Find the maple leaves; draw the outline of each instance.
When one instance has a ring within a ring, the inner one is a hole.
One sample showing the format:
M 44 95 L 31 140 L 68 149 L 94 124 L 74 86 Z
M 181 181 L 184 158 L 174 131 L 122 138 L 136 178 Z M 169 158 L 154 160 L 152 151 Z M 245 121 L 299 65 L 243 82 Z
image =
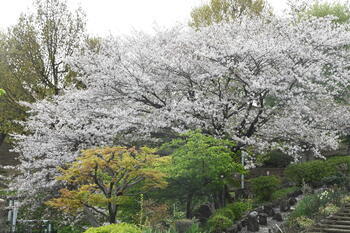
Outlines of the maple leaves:
M 76 188 L 72 190 L 65 188 L 60 190 L 60 197 L 48 201 L 47 204 L 67 212 L 74 213 L 81 212 L 85 207 L 109 219 L 110 223 L 115 223 L 118 209 L 119 206 L 127 196 L 132 196 L 157 188 L 163 188 L 168 184 L 165 180 L 165 174 L 158 169 L 169 161 L 166 157 L 160 158 L 155 153 L 154 149 L 143 147 L 138 150 L 134 148 L 116 147 L 105 147 L 105 148 L 85 150 L 67 169 L 60 169 L 62 175 L 56 179 L 63 181 Z

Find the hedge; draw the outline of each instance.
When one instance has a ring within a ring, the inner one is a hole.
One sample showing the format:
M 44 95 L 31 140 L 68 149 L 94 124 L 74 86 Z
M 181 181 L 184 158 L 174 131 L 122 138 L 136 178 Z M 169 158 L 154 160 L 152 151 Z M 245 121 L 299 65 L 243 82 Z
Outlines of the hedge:
M 323 184 L 323 180 L 327 177 L 335 176 L 337 173 L 342 172 L 348 176 L 350 173 L 350 156 L 336 156 L 338 157 L 333 157 L 326 160 L 317 160 L 296 164 L 291 165 L 286 168 L 285 172 L 285 176 L 290 180 L 294 182 L 298 185 L 302 185 L 303 181 L 308 184 L 314 187 L 317 187 Z

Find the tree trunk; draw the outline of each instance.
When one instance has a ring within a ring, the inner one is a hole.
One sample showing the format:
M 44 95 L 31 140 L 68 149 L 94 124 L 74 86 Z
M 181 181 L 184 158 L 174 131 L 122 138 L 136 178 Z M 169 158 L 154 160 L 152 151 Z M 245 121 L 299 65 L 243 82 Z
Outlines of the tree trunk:
M 219 200 L 218 195 L 218 193 L 217 192 L 213 192 L 213 195 L 212 193 L 214 207 L 215 209 L 219 209 L 220 208 L 220 204 L 218 200 Z
M 109 215 L 109 223 L 113 224 L 116 223 L 117 207 L 117 205 L 109 203 L 108 205 Z
M 186 218 L 191 219 L 192 217 L 192 205 L 193 193 L 191 193 L 187 195 L 186 211 Z
M 93 213 L 89 209 L 85 207 L 84 210 L 84 212 L 86 219 L 90 224 L 91 225 L 94 227 L 96 227 L 100 226 L 100 225 L 96 219 Z
M 224 207 L 226 202 L 226 191 L 224 186 L 221 190 L 214 192 L 213 196 L 214 200 L 214 204 L 216 209 L 218 209 Z
M 6 137 L 6 134 L 0 133 L 0 147 L 4 141 Z

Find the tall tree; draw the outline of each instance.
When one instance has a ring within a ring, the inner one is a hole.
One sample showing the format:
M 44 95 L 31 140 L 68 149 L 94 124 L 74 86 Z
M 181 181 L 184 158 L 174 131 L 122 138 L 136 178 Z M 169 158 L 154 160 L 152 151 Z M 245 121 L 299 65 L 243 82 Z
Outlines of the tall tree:
M 256 16 L 261 14 L 266 6 L 265 0 L 210 0 L 209 4 L 205 4 L 192 10 L 191 14 L 191 18 L 190 25 L 196 28 L 203 26 L 208 26 L 214 23 L 218 23 L 222 21 L 230 21 L 235 19 L 243 15 L 251 15 Z
M 50 92 L 57 95 L 61 89 L 65 86 L 67 77 L 70 71 L 64 59 L 72 55 L 75 50 L 79 48 L 84 38 L 85 26 L 85 16 L 81 9 L 70 11 L 65 1 L 61 0 L 34 0 L 35 13 L 23 14 L 20 18 L 18 24 L 13 27 L 9 30 L 8 50 L 12 52 L 7 57 L 10 66 L 19 72 L 26 72 L 34 76 L 37 86 L 31 88 L 38 88 L 43 87 Z M 40 91 L 36 89 L 36 93 L 40 97 Z
M 338 147 L 338 137 L 348 129 L 349 107 L 336 99 L 349 90 L 349 51 L 346 47 L 350 34 L 345 24 L 335 24 L 327 18 L 312 18 L 298 23 L 289 19 L 272 19 L 268 25 L 263 19 L 247 17 L 237 22 L 211 25 L 200 30 L 182 30 L 178 28 L 161 32 L 153 36 L 141 34 L 121 40 L 108 40 L 100 44 L 98 54 L 89 51 L 73 60 L 71 66 L 84 76 L 83 81 L 87 88 L 83 90 L 71 89 L 64 94 L 31 105 L 31 115 L 24 125 L 30 134 L 16 135 L 17 143 L 16 150 L 21 153 L 21 169 L 23 173 L 14 186 L 28 194 L 57 185 L 53 178 L 57 173 L 56 168 L 74 160 L 81 150 L 100 145 L 113 145 L 147 139 L 157 141 L 159 133 L 177 133 L 199 128 L 205 133 L 218 138 L 224 138 L 236 141 L 235 150 L 250 148 L 261 151 L 277 147 L 298 159 L 302 151 L 308 150 L 321 157 L 323 151 Z
M 20 101 L 33 102 L 50 96 L 59 94 L 60 90 L 64 88 L 72 82 L 74 74 L 66 63 L 66 59 L 79 49 L 85 37 L 85 16 L 81 9 L 70 11 L 65 0 L 34 0 L 34 12 L 24 13 L 21 15 L 17 24 L 9 29 L 7 35 L 2 35 L 0 45 L 0 73 L 1 77 L 0 84 L 6 91 L 8 95 L 2 97 L 0 101 L 1 109 L 0 118 L 1 124 L 0 131 L 3 133 L 18 131 L 19 126 L 14 123 L 14 120 L 23 120 L 26 116 L 25 112 L 26 108 L 18 104 Z

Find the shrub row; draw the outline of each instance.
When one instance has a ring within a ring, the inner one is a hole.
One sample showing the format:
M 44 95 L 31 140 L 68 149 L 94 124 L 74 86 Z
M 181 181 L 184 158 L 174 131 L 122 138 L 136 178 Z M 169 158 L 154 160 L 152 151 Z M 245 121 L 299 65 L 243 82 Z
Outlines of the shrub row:
M 350 156 L 340 156 L 338 157 L 333 157 L 326 160 L 316 160 L 288 166 L 285 171 L 285 174 L 288 179 L 294 182 L 298 185 L 302 185 L 304 181 L 305 182 L 313 187 L 317 187 L 321 185 L 325 182 L 325 178 L 330 177 L 334 177 L 339 176 L 339 172 L 343 174 L 348 175 L 350 174 Z

